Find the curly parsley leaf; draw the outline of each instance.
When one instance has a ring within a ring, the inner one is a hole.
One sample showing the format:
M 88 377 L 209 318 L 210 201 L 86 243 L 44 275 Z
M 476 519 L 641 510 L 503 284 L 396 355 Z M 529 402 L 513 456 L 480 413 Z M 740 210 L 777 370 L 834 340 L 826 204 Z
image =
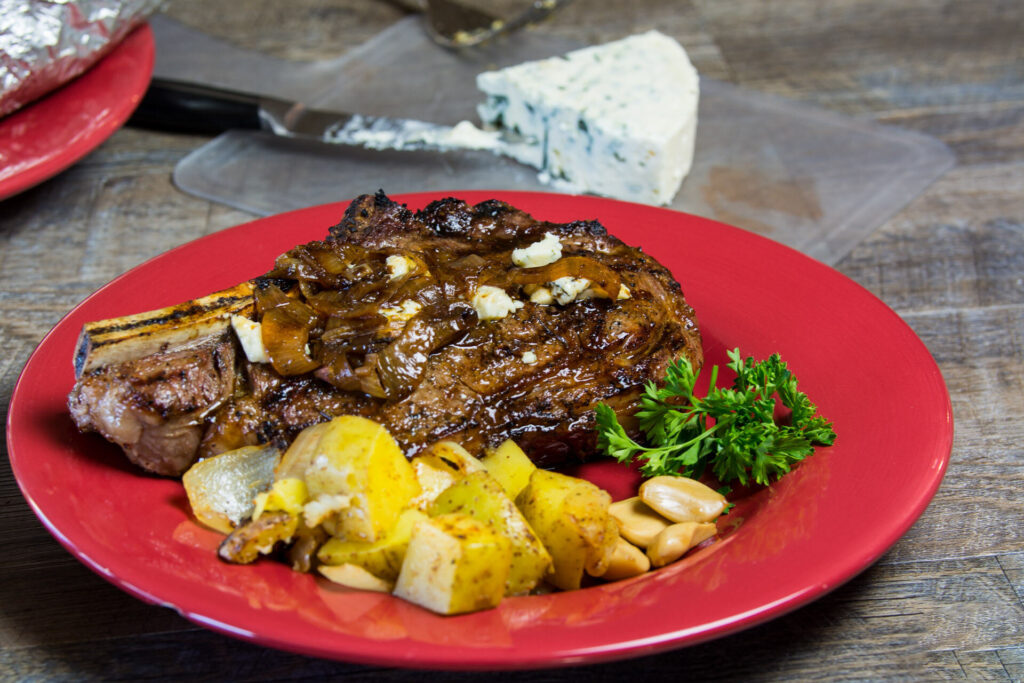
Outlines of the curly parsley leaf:
M 653 383 L 646 384 L 636 417 L 647 446 L 632 439 L 618 421 L 614 411 L 603 403 L 596 407 L 598 449 L 622 462 L 638 460 L 643 474 L 653 476 L 665 474 L 699 477 L 708 467 L 721 482 L 769 484 L 791 470 L 794 465 L 813 453 L 815 445 L 832 445 L 836 436 L 831 424 L 822 417 L 806 395 L 798 390 L 796 378 L 777 354 L 755 364 L 753 357 L 743 358 L 736 348 L 728 352 L 728 367 L 737 375 L 731 387 L 717 387 L 717 366 L 713 367 L 709 391 L 704 398 L 696 398 L 693 393 L 697 377 L 688 359 L 682 358 L 670 364 L 661 387 Z M 788 418 L 779 420 L 780 403 L 788 413 Z
M 595 410 L 598 433 L 598 449 L 622 462 L 627 462 L 632 459 L 635 454 L 644 450 L 642 446 L 632 440 L 618 421 L 614 410 L 606 404 L 601 403 L 596 406 Z

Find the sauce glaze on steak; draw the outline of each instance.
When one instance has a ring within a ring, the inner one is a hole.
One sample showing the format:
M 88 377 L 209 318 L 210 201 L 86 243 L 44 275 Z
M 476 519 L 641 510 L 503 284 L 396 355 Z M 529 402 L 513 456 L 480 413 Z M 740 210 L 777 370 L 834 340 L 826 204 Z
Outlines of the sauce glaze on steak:
M 704 360 L 695 315 L 669 271 L 638 249 L 626 246 L 594 220 L 557 224 L 540 221 L 496 199 L 471 206 L 455 198 L 442 199 L 414 213 L 380 193 L 355 199 L 325 241 L 301 246 L 278 259 L 275 269 L 255 283 L 257 292 L 274 290 L 310 303 L 325 292 L 347 313 L 320 318 L 310 331 L 309 346 L 314 359 L 342 357 L 341 365 L 284 377 L 267 364 L 252 364 L 238 351 L 231 371 L 212 371 L 227 357 L 221 348 L 233 335 L 189 350 L 190 363 L 206 369 L 211 388 L 202 393 L 179 386 L 188 375 L 149 373 L 144 368 L 170 362 L 163 354 L 97 370 L 80 378 L 68 401 L 74 418 L 82 431 L 94 430 L 123 447 L 135 463 L 158 474 L 179 475 L 195 458 L 254 443 L 273 442 L 286 446 L 302 428 L 341 414 L 359 414 L 382 421 L 410 457 L 440 439 L 453 439 L 475 453 L 513 437 L 540 466 L 556 466 L 591 457 L 595 446 L 593 404 L 604 400 L 622 415 L 633 410 L 644 383 L 660 378 L 671 360 L 687 356 L 698 368 Z M 581 255 L 613 271 L 629 291 L 628 298 L 588 298 L 563 305 L 531 303 L 516 277 L 525 271 L 511 263 L 512 250 L 540 241 L 550 231 L 562 244 L 562 259 Z M 502 319 L 481 321 L 467 304 L 480 284 L 499 286 L 525 305 Z M 421 311 L 409 321 L 382 316 L 379 309 L 405 301 L 416 301 Z M 163 411 L 148 409 L 139 395 L 188 395 L 190 399 Z M 416 266 L 410 274 L 393 279 L 384 266 L 387 255 L 406 255 Z M 144 449 L 134 442 L 137 433 L 121 424 L 142 412 L 150 434 Z M 329 277 L 318 270 L 326 255 L 349 265 L 343 271 L 335 263 Z M 175 437 L 174 426 L 189 423 L 188 439 Z M 168 430 L 165 439 L 152 438 L 163 426 Z

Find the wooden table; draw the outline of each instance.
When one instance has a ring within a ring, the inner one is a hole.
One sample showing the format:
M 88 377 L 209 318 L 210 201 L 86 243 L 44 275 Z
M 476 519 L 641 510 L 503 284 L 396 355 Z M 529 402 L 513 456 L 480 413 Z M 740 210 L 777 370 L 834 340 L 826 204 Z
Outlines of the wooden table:
M 701 73 L 738 85 L 924 132 L 948 143 L 958 164 L 844 258 L 837 268 L 883 299 L 917 331 L 941 367 L 952 396 L 957 431 L 949 471 L 932 504 L 917 523 L 878 563 L 824 598 L 776 621 L 710 643 L 638 660 L 574 669 L 501 675 L 501 679 L 561 680 L 583 675 L 604 681 L 640 674 L 651 679 L 931 679 L 1020 680 L 1024 677 L 1024 503 L 1020 493 L 1024 452 L 1024 212 L 1024 5 L 1017 0 L 762 2 L 758 0 L 578 0 L 545 27 L 578 40 L 601 41 L 656 27 L 682 41 Z M 175 163 L 205 140 L 125 128 L 69 171 L 0 205 L 0 405 L 7 406 L 18 373 L 45 332 L 90 292 L 123 271 L 182 242 L 251 219 L 250 215 L 180 193 L 169 180 Z M 196 627 L 169 610 L 146 605 L 111 586 L 72 558 L 43 528 L 19 494 L 5 457 L 0 463 L 0 514 L 5 556 L 0 566 L 0 679 L 273 679 L 330 678 L 414 680 L 424 674 L 320 661 L 257 647 Z M 356 44 L 404 15 L 402 4 L 369 0 L 251 0 L 245 4 L 176 0 L 167 12 L 180 21 L 246 47 L 293 59 L 321 59 Z

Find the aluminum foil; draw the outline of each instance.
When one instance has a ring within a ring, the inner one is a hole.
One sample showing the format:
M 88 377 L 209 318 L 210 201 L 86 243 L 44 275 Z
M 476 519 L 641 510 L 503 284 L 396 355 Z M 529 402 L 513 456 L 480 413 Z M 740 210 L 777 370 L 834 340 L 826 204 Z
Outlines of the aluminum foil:
M 0 116 L 6 115 L 42 96 L 85 71 L 117 44 L 134 28 L 140 24 L 162 4 L 162 0 L 0 0 Z

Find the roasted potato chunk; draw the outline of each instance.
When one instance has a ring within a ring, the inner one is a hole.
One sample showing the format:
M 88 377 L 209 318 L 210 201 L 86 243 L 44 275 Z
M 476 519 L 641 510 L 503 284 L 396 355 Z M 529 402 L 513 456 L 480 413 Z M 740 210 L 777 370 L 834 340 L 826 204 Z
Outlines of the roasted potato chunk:
M 414 470 L 395 441 L 382 425 L 362 417 L 344 416 L 332 419 L 318 441 L 315 456 L 304 474 L 310 499 L 316 499 L 321 496 L 352 496 L 346 507 L 342 507 L 323 524 L 329 532 L 347 540 L 373 542 L 385 537 L 394 527 L 401 513 L 421 491 Z
M 416 523 L 427 518 L 427 514 L 415 509 L 409 509 L 402 512 L 394 529 L 384 538 L 372 543 L 343 540 L 339 538 L 331 538 L 319 549 L 318 558 L 324 565 L 337 565 L 350 564 L 359 566 L 376 576 L 393 583 L 397 579 Z
M 493 530 L 509 539 L 512 550 L 511 562 L 505 591 L 507 595 L 520 595 L 529 593 L 543 578 L 552 565 L 551 557 L 515 504 L 506 494 L 501 485 L 486 472 L 480 471 L 468 475 L 457 481 L 440 494 L 430 509 L 431 516 L 457 512 L 466 514 L 487 525 Z
M 412 505 L 426 511 L 438 495 L 460 478 L 472 472 L 482 471 L 485 469 L 481 462 L 460 445 L 451 441 L 440 441 L 411 459 L 411 463 L 422 491 L 413 501 Z
M 611 561 L 618 538 L 617 526 L 609 515 L 610 495 L 590 482 L 558 473 L 539 469 L 532 473 L 529 482 L 516 499 L 516 503 L 526 519 L 552 557 L 553 565 L 546 579 L 558 588 L 565 590 L 579 589 L 585 570 L 599 576 Z
M 510 439 L 505 441 L 497 448 L 486 452 L 481 462 L 490 474 L 505 490 L 509 498 L 514 500 L 527 484 L 536 466 L 516 443 Z
M 503 597 L 511 559 L 511 545 L 507 538 L 496 533 L 487 525 L 461 513 L 443 514 L 420 522 L 415 526 L 394 591 L 397 596 L 441 614 L 456 614 L 476 611 L 497 606 Z

